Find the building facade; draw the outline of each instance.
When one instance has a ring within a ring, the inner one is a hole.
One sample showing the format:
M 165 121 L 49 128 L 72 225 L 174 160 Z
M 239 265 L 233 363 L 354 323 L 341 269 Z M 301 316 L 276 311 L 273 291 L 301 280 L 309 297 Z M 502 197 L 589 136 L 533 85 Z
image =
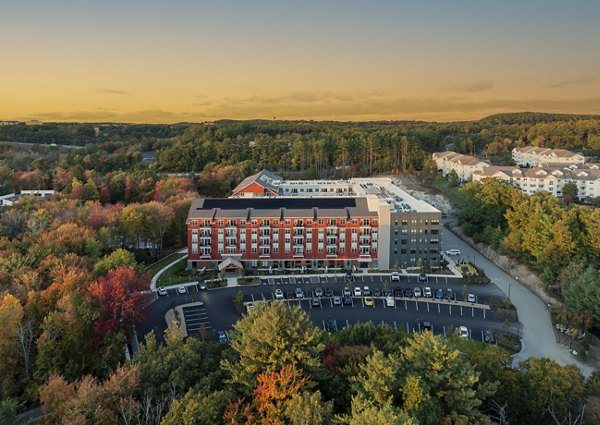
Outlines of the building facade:
M 533 167 L 542 166 L 550 163 L 564 165 L 577 164 L 581 164 L 585 163 L 585 158 L 583 155 L 563 149 L 556 149 L 542 148 L 531 146 L 527 146 L 525 147 L 521 147 L 513 148 L 512 153 L 512 157 L 514 161 L 518 166 L 527 167 Z
M 546 191 L 554 195 L 559 197 L 563 196 L 562 189 L 566 183 L 571 182 L 577 185 L 579 199 L 594 198 L 600 196 L 600 167 L 596 164 L 573 164 L 569 166 L 559 167 L 555 165 L 552 167 L 543 167 L 523 168 L 507 166 L 491 166 L 479 172 L 474 173 L 473 178 L 474 181 L 479 181 L 486 178 L 497 178 L 511 183 L 518 187 L 525 193 L 530 195 L 538 191 Z
M 437 169 L 441 171 L 444 176 L 446 176 L 454 171 L 462 182 L 468 181 L 472 180 L 473 172 L 480 171 L 489 166 L 490 164 L 472 156 L 460 154 L 452 151 L 446 151 L 444 152 L 436 152 L 431 156 L 436 164 Z
M 187 221 L 188 231 L 188 259 L 190 268 L 214 268 L 233 265 L 238 267 L 270 269 L 333 268 L 366 267 L 383 269 L 424 266 L 438 267 L 440 259 L 440 229 L 441 213 L 427 203 L 417 200 L 400 189 L 389 179 L 357 179 L 346 181 L 286 181 L 275 179 L 260 181 L 260 172 L 233 190 L 233 197 L 221 199 L 198 199 L 192 202 Z M 298 189 L 283 196 L 289 188 Z

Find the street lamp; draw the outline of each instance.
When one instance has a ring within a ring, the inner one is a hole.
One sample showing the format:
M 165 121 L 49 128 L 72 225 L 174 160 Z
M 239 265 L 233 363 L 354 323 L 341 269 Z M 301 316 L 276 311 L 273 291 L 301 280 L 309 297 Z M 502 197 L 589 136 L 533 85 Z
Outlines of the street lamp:
M 510 302 L 511 285 L 512 285 L 509 281 L 508 294 L 508 298 Z

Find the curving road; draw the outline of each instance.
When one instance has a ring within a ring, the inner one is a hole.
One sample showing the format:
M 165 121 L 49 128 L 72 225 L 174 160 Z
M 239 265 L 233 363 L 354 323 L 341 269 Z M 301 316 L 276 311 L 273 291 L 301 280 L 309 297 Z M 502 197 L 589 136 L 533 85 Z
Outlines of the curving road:
M 546 303 L 511 276 L 445 227 L 442 232 L 442 249 L 458 248 L 461 252 L 461 257 L 474 262 L 478 267 L 482 268 L 497 286 L 508 296 L 510 290 L 510 298 L 518 313 L 519 319 L 523 326 L 522 339 L 523 348 L 521 352 L 514 356 L 514 364 L 529 357 L 547 357 L 562 365 L 573 364 L 577 365 L 585 376 L 589 376 L 595 368 L 581 362 L 569 352 L 567 347 L 557 342 Z

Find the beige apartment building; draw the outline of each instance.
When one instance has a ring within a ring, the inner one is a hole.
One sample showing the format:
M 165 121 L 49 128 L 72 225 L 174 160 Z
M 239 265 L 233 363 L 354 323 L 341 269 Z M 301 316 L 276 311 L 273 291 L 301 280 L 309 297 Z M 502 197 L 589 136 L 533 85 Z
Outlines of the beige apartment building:
M 488 162 L 480 160 L 472 156 L 461 154 L 451 151 L 446 151 L 444 152 L 437 152 L 432 155 L 432 157 L 438 169 L 441 170 L 443 175 L 446 176 L 453 171 L 458 175 L 460 181 L 468 181 L 472 180 L 473 173 L 482 170 L 490 165 Z
M 524 147 L 517 147 L 512 150 L 512 157 L 516 164 L 520 166 L 527 167 L 543 166 L 550 163 L 555 164 L 569 165 L 570 164 L 581 164 L 585 163 L 585 158 L 583 155 L 563 149 L 556 149 L 542 148 L 531 146 Z

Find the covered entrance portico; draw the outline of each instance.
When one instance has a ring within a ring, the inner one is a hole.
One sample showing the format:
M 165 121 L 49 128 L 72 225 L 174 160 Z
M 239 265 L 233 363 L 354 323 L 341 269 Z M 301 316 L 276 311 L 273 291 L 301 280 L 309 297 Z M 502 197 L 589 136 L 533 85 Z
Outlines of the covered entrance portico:
M 244 268 L 242 263 L 238 260 L 232 257 L 228 257 L 218 264 L 218 268 L 219 272 L 223 277 L 234 276 L 239 276 Z

